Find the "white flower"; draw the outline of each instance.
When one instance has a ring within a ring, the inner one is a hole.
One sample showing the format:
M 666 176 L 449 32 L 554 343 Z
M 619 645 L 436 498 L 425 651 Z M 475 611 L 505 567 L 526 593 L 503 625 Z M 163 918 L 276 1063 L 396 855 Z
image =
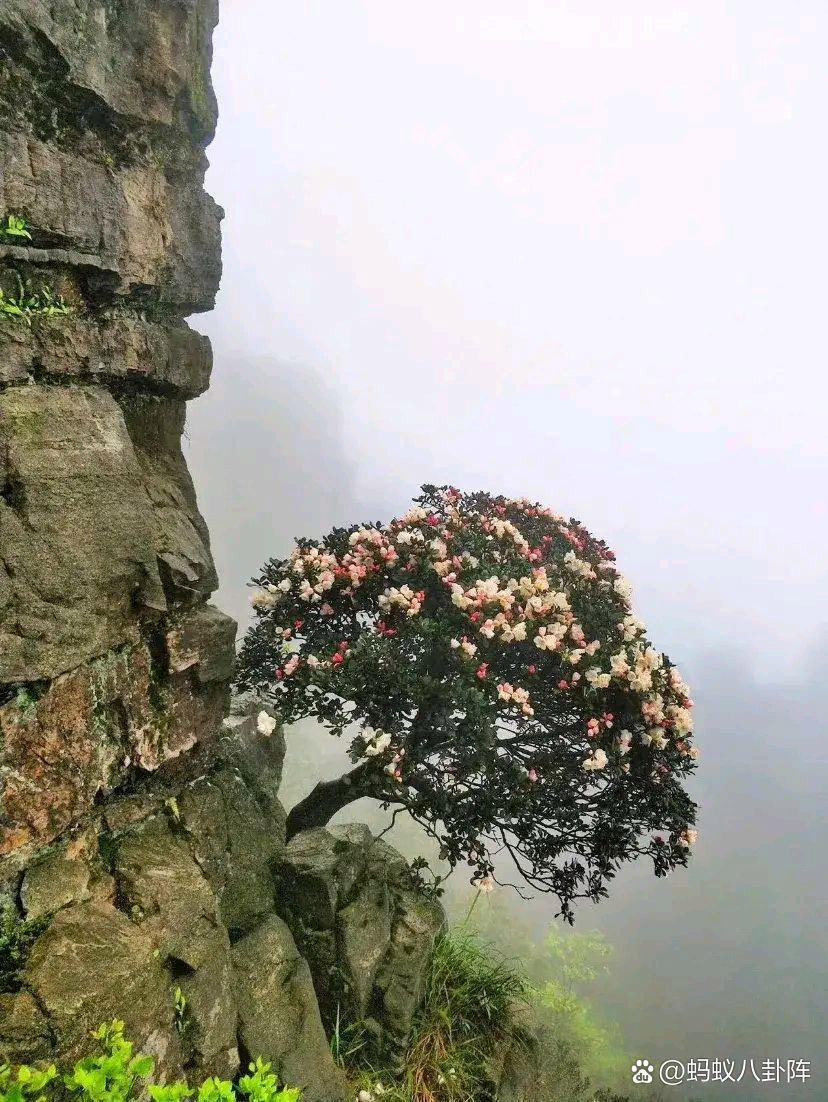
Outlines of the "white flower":
M 608 759 L 606 752 L 602 748 L 597 748 L 591 757 L 585 760 L 582 765 L 583 771 L 595 771 L 604 769 L 607 765 Z
M 622 599 L 626 603 L 630 602 L 632 595 L 632 588 L 629 582 L 624 577 L 620 576 L 614 580 L 613 587 L 615 591 Z
M 361 733 L 362 737 L 366 742 L 366 746 L 364 750 L 364 755 L 368 757 L 375 757 L 385 752 L 388 748 L 391 742 L 391 735 L 386 732 L 379 732 L 367 726 Z
M 260 734 L 267 737 L 271 736 L 274 732 L 277 726 L 277 720 L 263 710 L 257 715 L 257 729 Z
M 359 1102 L 374 1102 L 374 1094 L 368 1090 L 364 1089 L 359 1091 L 357 1098 Z
M 251 596 L 250 602 L 254 608 L 261 609 L 268 609 L 274 607 L 278 600 L 273 593 L 265 590 L 260 590 Z
M 285 593 L 289 592 L 292 586 L 292 581 L 288 578 L 284 578 L 278 585 L 278 589 Z
M 483 893 L 488 894 L 495 890 L 496 884 L 493 877 L 489 875 L 480 879 L 472 881 L 472 885 L 477 888 L 477 890 Z

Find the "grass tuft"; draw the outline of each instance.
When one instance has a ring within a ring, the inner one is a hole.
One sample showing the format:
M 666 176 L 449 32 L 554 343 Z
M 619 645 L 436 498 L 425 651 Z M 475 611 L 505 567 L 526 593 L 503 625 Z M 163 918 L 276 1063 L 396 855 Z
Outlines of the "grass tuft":
M 405 1059 L 405 1072 L 402 1082 L 390 1082 L 377 1068 L 364 1063 L 354 1076 L 354 1085 L 384 1102 L 484 1102 L 491 1097 L 492 1081 L 486 1070 L 495 1054 L 525 1037 L 521 1010 L 529 996 L 529 985 L 516 967 L 468 931 L 449 931 L 436 943 Z

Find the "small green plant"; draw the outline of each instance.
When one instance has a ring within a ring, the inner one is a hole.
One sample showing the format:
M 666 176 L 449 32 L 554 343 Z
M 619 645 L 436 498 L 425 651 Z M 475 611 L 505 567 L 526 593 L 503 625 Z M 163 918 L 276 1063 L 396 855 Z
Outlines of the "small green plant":
M 27 227 L 25 220 L 16 216 L 9 214 L 5 223 L 2 227 L 2 231 L 6 236 L 31 240 L 32 236 Z
M 0 914 L 0 992 L 13 992 L 19 990 L 21 983 L 21 973 L 34 942 L 47 926 L 48 919 L 25 920 L 20 917 L 12 903 L 6 901 Z
M 150 1098 L 155 1102 L 183 1102 L 194 1094 L 192 1090 L 185 1082 L 177 1082 L 177 1083 L 161 1085 L 150 1085 L 148 1091 Z
M 210 1078 L 204 1081 L 198 1091 L 198 1102 L 236 1102 L 232 1084 L 225 1080 L 221 1080 L 217 1078 Z
M 65 316 L 73 312 L 73 307 L 67 304 L 60 295 L 56 295 L 49 287 L 45 286 L 36 291 L 31 291 L 17 275 L 18 295 L 7 295 L 0 287 L 0 314 L 21 320 L 30 325 L 33 317 Z
M 238 1090 L 250 1102 L 298 1102 L 302 1092 L 296 1088 L 289 1088 L 279 1091 L 277 1078 L 271 1071 L 271 1064 L 258 1059 L 249 1065 L 249 1073 L 239 1079 Z
M 133 1054 L 133 1044 L 124 1037 L 124 1022 L 115 1020 L 110 1023 L 101 1025 L 91 1036 L 103 1046 L 103 1052 L 86 1058 L 77 1063 L 72 1073 L 64 1077 L 64 1083 L 69 1092 L 77 1094 L 89 1102 L 125 1102 L 132 1094 L 138 1080 L 148 1078 L 154 1070 L 154 1062 L 151 1057 Z
M 45 1088 L 58 1076 L 55 1066 L 51 1065 L 44 1070 L 36 1069 L 25 1065 L 18 1068 L 17 1075 L 13 1077 L 11 1068 L 6 1063 L 0 1066 L 0 1101 L 5 1102 L 46 1102 Z
M 174 1020 L 177 1031 L 181 1034 L 185 1031 L 188 1023 L 187 1017 L 188 1005 L 188 1000 L 179 986 L 175 989 L 174 1002 Z
M 300 1102 L 301 1091 L 294 1088 L 280 1088 L 270 1064 L 258 1059 L 249 1065 L 248 1073 L 240 1078 L 237 1085 L 227 1080 L 208 1078 L 196 1092 L 186 1081 L 160 1085 L 147 1082 L 155 1070 L 152 1057 L 135 1053 L 133 1044 L 124 1035 L 124 1022 L 115 1020 L 101 1026 L 92 1033 L 92 1038 L 99 1043 L 99 1051 L 79 1061 L 69 1075 L 59 1076 L 53 1065 L 43 1070 L 21 1065 L 15 1075 L 7 1064 L 0 1065 L 0 1102 L 64 1102 L 61 1087 L 78 1102 L 135 1102 L 146 1094 L 154 1102 L 183 1102 L 195 1096 L 196 1102 Z

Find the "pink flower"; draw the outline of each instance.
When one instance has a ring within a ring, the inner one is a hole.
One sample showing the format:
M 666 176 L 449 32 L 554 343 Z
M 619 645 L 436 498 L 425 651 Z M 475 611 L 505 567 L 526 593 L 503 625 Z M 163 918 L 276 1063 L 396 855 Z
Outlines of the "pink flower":
M 528 777 L 529 781 L 533 783 L 537 782 L 538 778 L 538 774 L 534 768 L 531 768 L 528 773 Z
M 439 518 L 433 514 L 427 517 L 427 524 L 432 527 L 436 527 L 439 523 Z
M 341 666 L 344 662 L 344 658 L 342 653 L 335 653 L 331 660 L 333 666 Z
M 478 668 L 476 672 L 477 679 L 483 680 L 487 677 L 488 673 L 488 663 L 482 663 Z
M 569 683 L 563 679 L 558 682 L 558 689 L 565 690 L 569 688 Z

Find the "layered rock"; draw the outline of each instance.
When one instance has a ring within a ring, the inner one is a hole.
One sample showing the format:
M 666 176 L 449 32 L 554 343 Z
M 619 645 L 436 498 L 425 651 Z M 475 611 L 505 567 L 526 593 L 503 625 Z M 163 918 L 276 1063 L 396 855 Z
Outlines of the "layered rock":
M 209 343 L 186 324 L 187 315 L 211 308 L 219 282 L 219 209 L 204 191 L 205 151 L 217 119 L 209 72 L 215 0 L 0 0 L 0 940 L 0 1060 L 73 1060 L 88 1048 L 90 1030 L 106 1019 L 123 1018 L 135 1044 L 155 1057 L 159 1079 L 235 1076 L 248 1058 L 261 1055 L 310 1102 L 343 1102 L 348 1093 L 325 1036 L 339 1016 L 371 1024 L 382 1047 L 401 1049 L 409 1032 L 431 946 L 444 921 L 441 909 L 420 895 L 401 857 L 362 827 L 315 832 L 285 844 L 285 814 L 278 798 L 284 743 L 258 730 L 259 706 L 227 718 L 236 624 L 207 602 L 218 585 L 207 534 L 181 447 L 187 401 L 207 389 L 212 364 Z
M 86 1044 L 88 1029 L 109 1015 L 129 1017 L 164 1069 L 237 1067 L 236 1005 L 216 997 L 232 986 L 231 938 L 272 911 L 269 863 L 281 841 L 284 818 L 275 795 L 280 755 L 225 727 L 237 625 L 206 602 L 218 584 L 208 540 L 181 448 L 186 401 L 207 389 L 211 367 L 209 342 L 186 325 L 185 315 L 212 307 L 220 276 L 220 210 L 204 191 L 205 149 L 215 129 L 216 108 L 209 77 L 216 0 L 0 0 L 0 505 L 0 901 L 2 905 L 0 1033 L 7 1057 L 72 1054 Z M 170 1001 L 179 985 L 191 1015 L 184 1030 Z M 252 854 L 226 868 L 233 845 Z
M 13 309 L 0 309 L 0 826 L 1 878 L 17 875 L 32 855 L 87 819 L 99 800 L 197 746 L 214 742 L 227 706 L 236 625 L 205 603 L 217 584 L 208 538 L 181 449 L 186 401 L 207 389 L 211 366 L 209 342 L 186 325 L 184 315 L 212 307 L 220 273 L 219 209 L 203 189 L 206 146 L 215 130 L 216 108 L 209 77 L 216 0 L 55 0 L 0 0 L 0 226 L 22 219 L 22 235 L 0 230 L 0 289 Z

